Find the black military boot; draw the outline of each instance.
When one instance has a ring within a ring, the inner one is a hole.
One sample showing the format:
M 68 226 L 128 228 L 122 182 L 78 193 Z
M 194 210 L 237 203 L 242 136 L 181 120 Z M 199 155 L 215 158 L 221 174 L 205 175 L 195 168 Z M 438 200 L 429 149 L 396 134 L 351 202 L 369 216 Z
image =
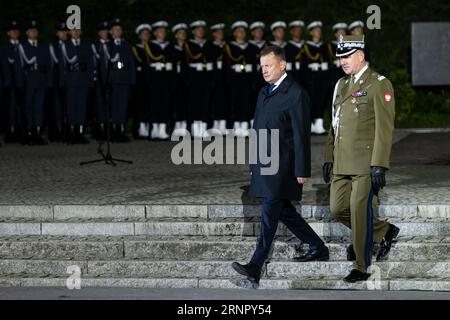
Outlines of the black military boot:
M 37 126 L 34 131 L 33 138 L 33 144 L 36 145 L 47 145 L 48 143 L 42 136 L 40 127 L 38 126 Z

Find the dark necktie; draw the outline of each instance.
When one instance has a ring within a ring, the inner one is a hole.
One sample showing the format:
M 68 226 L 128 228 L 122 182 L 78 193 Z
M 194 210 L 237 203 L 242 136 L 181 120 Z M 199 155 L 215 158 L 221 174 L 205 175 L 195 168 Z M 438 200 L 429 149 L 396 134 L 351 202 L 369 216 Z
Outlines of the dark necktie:
M 268 94 L 270 95 L 274 89 L 275 88 L 275 84 L 269 84 L 268 90 Z

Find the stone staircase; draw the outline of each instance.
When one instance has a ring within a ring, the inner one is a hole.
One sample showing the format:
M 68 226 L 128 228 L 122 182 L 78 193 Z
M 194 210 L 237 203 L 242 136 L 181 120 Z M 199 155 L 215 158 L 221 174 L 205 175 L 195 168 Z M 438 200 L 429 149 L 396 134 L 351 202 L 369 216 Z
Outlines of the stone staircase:
M 81 287 L 221 288 L 236 288 L 236 284 L 242 279 L 231 267 L 231 261 L 248 262 L 254 249 L 259 230 L 259 205 L 146 205 L 102 206 L 81 205 L 25 206 L 0 206 L 0 286 L 65 286 L 70 273 L 67 267 L 76 266 L 81 269 Z M 380 280 L 377 284 L 381 290 L 429 290 L 450 291 L 450 205 L 380 205 L 378 215 L 387 218 L 401 229 L 398 241 L 392 248 L 388 261 L 373 263 L 379 268 Z M 260 284 L 260 289 L 370 289 L 370 283 L 347 284 L 341 280 L 352 269 L 352 263 L 346 260 L 346 248 L 349 243 L 349 230 L 340 224 L 331 220 L 327 206 L 313 205 L 303 205 L 296 208 L 319 235 L 325 239 L 330 249 L 330 262 L 295 263 L 292 259 L 306 249 L 284 226 L 280 224 L 270 262 Z

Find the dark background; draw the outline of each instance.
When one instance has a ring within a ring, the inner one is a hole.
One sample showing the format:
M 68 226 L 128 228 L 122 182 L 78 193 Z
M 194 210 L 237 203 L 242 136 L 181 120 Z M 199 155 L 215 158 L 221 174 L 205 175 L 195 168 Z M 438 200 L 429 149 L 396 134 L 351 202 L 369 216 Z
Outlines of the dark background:
M 450 21 L 450 4 L 449 0 L 419 1 L 366 0 L 324 1 L 264 0 L 213 0 L 209 1 L 193 0 L 147 0 L 55 1 L 10 1 L 0 0 L 0 23 L 4 23 L 9 19 L 16 18 L 24 22 L 32 17 L 38 19 L 41 25 L 41 39 L 47 41 L 52 40 L 56 23 L 67 19 L 66 8 L 73 3 L 81 7 L 82 26 L 85 38 L 95 39 L 95 27 L 101 20 L 119 17 L 123 22 L 127 40 L 131 42 L 136 41 L 134 29 L 138 23 L 151 23 L 160 19 L 165 19 L 172 25 L 178 22 L 189 23 L 197 19 L 205 19 L 208 23 L 225 22 L 229 27 L 234 20 L 245 20 L 249 22 L 262 19 L 267 25 L 278 19 L 288 21 L 300 18 L 307 24 L 313 20 L 322 20 L 324 24 L 323 37 L 326 42 L 333 39 L 331 28 L 334 23 L 341 21 L 349 23 L 354 20 L 366 21 L 369 16 L 366 12 L 368 6 L 376 3 L 381 9 L 381 30 L 366 30 L 366 39 L 371 47 L 372 66 L 379 72 L 387 76 L 394 84 L 397 103 L 397 126 L 408 127 L 450 127 L 450 87 L 412 87 L 411 82 L 411 22 L 437 22 Z M 1 41 L 6 41 L 6 36 L 3 31 Z M 266 37 L 271 33 L 266 29 Z

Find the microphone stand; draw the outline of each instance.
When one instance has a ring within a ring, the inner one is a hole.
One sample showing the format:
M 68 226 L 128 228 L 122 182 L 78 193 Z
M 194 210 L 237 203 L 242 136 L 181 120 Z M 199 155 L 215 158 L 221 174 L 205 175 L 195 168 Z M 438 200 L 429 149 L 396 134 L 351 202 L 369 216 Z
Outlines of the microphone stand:
M 116 162 L 120 162 L 130 164 L 134 163 L 132 161 L 128 160 L 119 159 L 112 157 L 111 151 L 110 120 L 109 110 L 111 105 L 111 101 L 110 96 L 111 84 L 107 81 L 109 81 L 110 70 L 112 67 L 111 61 L 108 61 L 106 76 L 105 94 L 106 106 L 106 116 L 107 120 L 106 127 L 106 154 L 103 150 L 102 147 L 105 142 L 100 140 L 97 152 L 101 155 L 100 159 L 93 160 L 84 162 L 80 162 L 80 165 L 84 165 L 101 162 L 105 161 L 105 164 L 115 166 L 117 165 Z

